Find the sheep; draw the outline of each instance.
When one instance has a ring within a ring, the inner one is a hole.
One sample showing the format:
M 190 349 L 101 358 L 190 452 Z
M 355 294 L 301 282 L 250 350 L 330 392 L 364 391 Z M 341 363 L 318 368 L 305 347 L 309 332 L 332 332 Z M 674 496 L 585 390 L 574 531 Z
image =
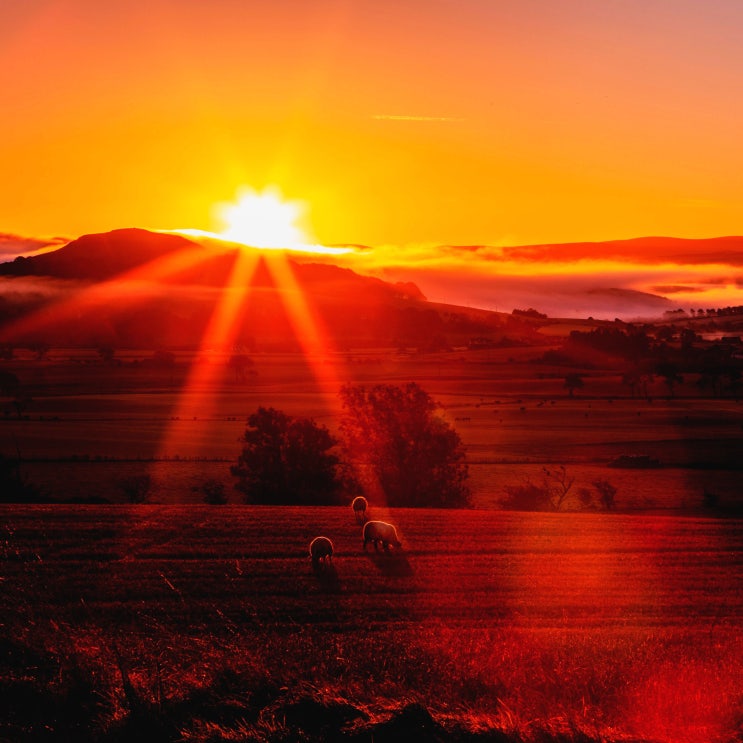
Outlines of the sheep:
M 366 519 L 366 511 L 368 503 L 365 497 L 361 496 L 358 496 L 353 499 L 352 506 L 357 523 L 364 523 Z
M 366 550 L 366 546 L 369 541 L 374 542 L 375 551 L 378 551 L 378 546 L 381 541 L 384 551 L 388 551 L 390 543 L 397 548 L 403 547 L 398 538 L 395 527 L 391 524 L 381 521 L 368 521 L 363 528 L 363 542 L 364 550 Z
M 332 541 L 328 538 L 324 536 L 316 536 L 311 542 L 309 548 L 309 555 L 312 561 L 313 565 L 317 566 L 321 563 L 326 564 L 331 560 L 334 549 Z

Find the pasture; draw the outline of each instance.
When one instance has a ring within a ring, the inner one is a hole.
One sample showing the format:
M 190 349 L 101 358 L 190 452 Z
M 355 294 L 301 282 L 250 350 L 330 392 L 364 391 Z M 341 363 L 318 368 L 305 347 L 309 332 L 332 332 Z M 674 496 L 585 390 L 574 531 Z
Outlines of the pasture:
M 207 479 L 221 479 L 235 501 L 229 467 L 237 458 L 246 418 L 260 406 L 272 406 L 293 415 L 309 416 L 336 432 L 340 415 L 338 391 L 343 383 L 402 383 L 415 380 L 443 405 L 443 413 L 463 439 L 469 460 L 474 506 L 483 508 L 498 507 L 507 487 L 539 478 L 542 466 L 565 465 L 575 479 L 575 492 L 602 478 L 617 486 L 617 509 L 627 512 L 702 512 L 704 492 L 713 492 L 724 507 L 740 507 L 740 450 L 743 437 L 743 405 L 737 400 L 702 396 L 691 378 L 670 397 L 657 379 L 650 400 L 631 398 L 618 373 L 596 370 L 585 373 L 585 387 L 572 398 L 562 384 L 564 370 L 534 362 L 544 349 L 515 348 L 413 355 L 397 354 L 388 351 L 328 354 L 307 359 L 301 354 L 255 354 L 251 375 L 238 381 L 223 356 L 182 354 L 170 370 L 147 367 L 131 351 L 117 367 L 59 349 L 45 361 L 19 359 L 8 367 L 19 377 L 31 399 L 23 415 L 15 415 L 8 400 L 0 424 L 0 452 L 20 455 L 24 461 L 24 475 L 57 501 L 95 497 L 122 500 L 116 484 L 130 474 L 150 473 L 153 482 L 152 503 L 199 502 L 198 487 Z M 609 466 L 618 457 L 635 454 L 651 456 L 663 466 L 652 471 L 620 470 Z
M 593 513 L 524 514 L 498 511 L 387 510 L 373 504 L 368 516 L 396 523 L 404 546 L 400 552 L 363 552 L 360 529 L 349 507 L 139 506 L 2 506 L 1 683 L 7 712 L 1 717 L 0 740 L 128 740 L 155 734 L 157 740 L 214 741 L 371 740 L 638 741 L 657 743 L 731 743 L 742 739 L 743 694 L 743 524 L 742 520 Z M 324 533 L 336 543 L 331 568 L 314 570 L 306 554 L 310 538 Z

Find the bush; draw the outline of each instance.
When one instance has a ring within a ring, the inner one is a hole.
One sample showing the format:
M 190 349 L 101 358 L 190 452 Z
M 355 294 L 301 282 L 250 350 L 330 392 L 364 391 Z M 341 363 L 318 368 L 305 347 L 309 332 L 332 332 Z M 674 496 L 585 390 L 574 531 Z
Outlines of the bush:
M 204 502 L 211 505 L 223 505 L 227 503 L 227 496 L 225 492 L 225 487 L 223 482 L 215 479 L 209 479 L 201 485 L 200 490 L 202 493 Z
M 543 473 L 542 482 L 538 484 L 529 481 L 520 485 L 505 487 L 507 496 L 502 502 L 503 507 L 509 510 L 540 511 L 559 511 L 567 503 L 576 478 L 570 476 L 567 470 L 562 464 L 552 469 L 543 466 Z M 582 507 L 587 507 L 591 503 L 586 499 L 585 492 L 581 491 L 577 495 L 578 500 Z
M 506 497 L 502 501 L 502 507 L 507 510 L 528 511 L 537 511 L 552 510 L 549 498 L 549 491 L 542 485 L 537 485 L 530 481 L 523 484 L 505 487 Z
M 0 502 L 11 503 L 39 503 L 47 500 L 39 489 L 24 478 L 21 472 L 19 458 L 8 457 L 0 453 Z
M 143 475 L 134 475 L 124 478 L 119 481 L 119 486 L 127 502 L 134 504 L 139 504 L 147 502 L 152 486 L 151 476 L 148 473 Z
M 600 479 L 593 482 L 593 486 L 598 494 L 600 503 L 605 510 L 612 510 L 615 506 L 615 499 L 618 489 L 607 480 Z

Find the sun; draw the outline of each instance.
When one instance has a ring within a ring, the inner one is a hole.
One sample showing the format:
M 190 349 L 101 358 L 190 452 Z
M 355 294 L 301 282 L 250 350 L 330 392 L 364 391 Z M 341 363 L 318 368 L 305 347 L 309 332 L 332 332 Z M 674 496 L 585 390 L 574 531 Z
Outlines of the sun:
M 235 203 L 218 205 L 217 212 L 219 220 L 224 226 L 218 234 L 224 239 L 253 247 L 265 248 L 305 249 L 311 241 L 300 223 L 306 209 L 301 202 L 284 200 L 279 190 L 274 187 L 270 187 L 261 192 L 246 188 L 241 190 Z

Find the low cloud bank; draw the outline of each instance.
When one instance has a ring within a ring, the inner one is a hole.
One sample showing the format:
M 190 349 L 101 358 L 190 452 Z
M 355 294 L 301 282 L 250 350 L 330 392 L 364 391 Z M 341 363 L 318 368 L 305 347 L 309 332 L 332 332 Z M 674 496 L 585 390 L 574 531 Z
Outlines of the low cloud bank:
M 45 238 L 27 237 L 6 233 L 0 233 L 0 262 L 4 262 L 11 261 L 20 256 L 28 256 L 44 252 L 60 247 L 70 241 L 66 238 L 60 237 Z
M 491 246 L 438 246 L 434 245 L 388 246 L 359 250 L 333 260 L 359 272 L 375 274 L 389 281 L 414 281 L 429 300 L 502 311 L 532 307 L 553 316 L 635 319 L 660 316 L 665 310 L 678 308 L 691 309 L 743 305 L 743 238 L 733 237 L 704 240 L 685 240 L 670 238 L 650 238 L 602 243 L 505 247 Z

